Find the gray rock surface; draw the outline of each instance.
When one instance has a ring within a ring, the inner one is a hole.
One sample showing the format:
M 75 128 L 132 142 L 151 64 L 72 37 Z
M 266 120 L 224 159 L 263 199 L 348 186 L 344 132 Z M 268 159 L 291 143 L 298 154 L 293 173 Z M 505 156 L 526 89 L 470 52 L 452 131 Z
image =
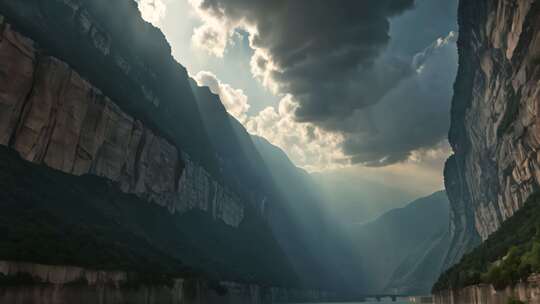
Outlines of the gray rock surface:
M 510 286 L 503 290 L 496 290 L 493 286 L 485 284 L 471 286 L 460 290 L 456 290 L 439 292 L 434 295 L 434 302 L 437 304 L 460 304 L 464 303 L 471 304 L 507 304 L 513 299 L 523 301 L 530 304 L 540 304 L 540 276 L 534 275 L 510 288 Z
M 116 181 L 124 192 L 134 194 L 167 208 L 172 212 L 183 212 L 193 209 L 200 209 L 211 213 L 214 217 L 232 226 L 238 226 L 244 217 L 244 207 L 239 198 L 219 183 L 203 168 L 192 161 L 188 155 L 140 121 L 123 112 L 116 104 L 62 61 L 44 54 L 37 49 L 32 41 L 12 30 L 9 24 L 5 24 L 0 42 L 0 68 L 3 72 L 0 77 L 9 77 L 0 80 L 0 144 L 9 146 L 18 151 L 23 158 L 74 175 L 92 174 Z
M 459 14 L 460 24 L 459 50 L 460 54 L 460 66 L 456 83 L 452 111 L 452 124 L 450 132 L 450 141 L 455 154 L 447 163 L 445 174 L 445 182 L 452 206 L 452 220 L 451 229 L 453 244 L 447 259 L 449 265 L 457 262 L 465 252 L 497 230 L 503 222 L 519 210 L 530 195 L 539 188 L 540 176 L 540 118 L 539 114 L 540 92 L 540 17 L 538 0 L 481 0 L 477 1 L 461 1 Z

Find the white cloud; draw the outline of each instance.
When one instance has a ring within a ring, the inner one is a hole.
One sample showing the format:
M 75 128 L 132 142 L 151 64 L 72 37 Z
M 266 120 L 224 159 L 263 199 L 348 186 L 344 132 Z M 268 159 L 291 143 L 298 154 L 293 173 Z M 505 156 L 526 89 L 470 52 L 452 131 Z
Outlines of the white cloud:
M 146 21 L 158 26 L 160 22 L 165 16 L 167 10 L 167 6 L 163 0 L 137 0 L 138 5 L 142 16 Z
M 195 47 L 202 49 L 213 55 L 217 57 L 223 57 L 226 48 L 229 40 L 231 36 L 227 30 L 223 30 L 223 28 L 206 23 L 201 26 L 195 29 L 192 38 L 192 42 Z
M 191 42 L 194 47 L 205 51 L 211 55 L 222 58 L 228 47 L 234 44 L 234 39 L 236 30 L 242 30 L 248 33 L 251 48 L 254 52 L 250 62 L 251 70 L 254 77 L 260 81 L 262 85 L 273 93 L 278 94 L 280 88 L 278 84 L 273 78 L 273 74 L 280 71 L 267 50 L 256 46 L 253 41 L 257 36 L 257 31 L 256 27 L 241 19 L 237 20 L 226 18 L 222 13 L 210 12 L 202 8 L 202 0 L 188 0 L 197 16 L 201 20 L 202 24 L 194 29 Z
M 295 164 L 310 171 L 339 168 L 349 164 L 340 147 L 343 139 L 340 134 L 326 131 L 310 123 L 302 123 L 295 121 L 294 111 L 298 107 L 291 95 L 283 96 L 277 107 L 268 107 L 253 116 L 247 117 L 240 109 L 249 109 L 246 96 L 242 94 L 229 94 L 225 92 L 237 92 L 239 91 L 221 82 L 214 76 L 210 78 L 207 72 L 201 72 L 195 78 L 199 84 L 209 86 L 213 93 L 219 94 L 228 111 L 244 124 L 249 133 L 263 137 L 273 144 L 284 150 Z M 274 94 L 279 94 L 280 88 L 273 78 L 273 73 L 279 70 L 268 52 L 264 49 L 255 47 L 252 41 L 257 35 L 256 28 L 241 20 L 234 24 L 227 18 L 220 18 L 221 14 L 201 9 L 201 0 L 188 0 L 203 24 L 195 29 L 192 38 L 192 44 L 196 47 L 218 57 L 222 57 L 226 49 L 233 41 L 235 29 L 241 29 L 249 33 L 251 47 L 254 51 L 250 64 L 252 75 Z M 239 106 L 245 104 L 247 107 Z
M 205 51 L 214 56 L 222 58 L 228 46 L 234 44 L 235 33 L 236 29 L 244 29 L 249 32 L 250 27 L 238 22 L 234 23 L 231 20 L 224 18 L 219 14 L 212 14 L 201 8 L 202 0 L 188 0 L 196 14 L 203 23 L 198 27 L 194 28 L 192 38 L 192 45 L 195 47 Z
M 243 123 L 245 123 L 247 119 L 247 113 L 250 107 L 248 103 L 248 98 L 241 89 L 236 89 L 227 84 L 222 83 L 213 73 L 206 71 L 200 71 L 194 78 L 200 86 L 207 86 L 215 94 L 219 95 L 220 98 L 227 111 L 238 120 Z
M 253 134 L 266 138 L 268 141 L 284 150 L 295 164 L 309 171 L 316 171 L 339 168 L 348 165 L 348 161 L 341 151 L 340 146 L 343 140 L 342 136 L 338 133 L 334 133 L 326 131 L 310 123 L 302 123 L 295 120 L 294 112 L 298 106 L 289 94 L 281 100 L 277 109 L 269 107 L 254 116 L 249 118 L 246 124 L 247 131 Z
M 263 137 L 273 144 L 284 150 L 295 164 L 309 171 L 317 171 L 340 168 L 348 164 L 347 158 L 342 153 L 340 147 L 343 140 L 342 136 L 337 133 L 331 133 L 323 130 L 310 123 L 302 123 L 295 121 L 294 115 L 297 105 L 290 95 L 284 96 L 277 107 L 268 107 L 253 116 L 248 116 L 247 113 L 250 107 L 248 98 L 242 90 L 234 88 L 228 84 L 221 82 L 212 72 L 202 71 L 192 78 L 201 86 L 207 86 L 215 94 L 219 95 L 222 102 L 228 112 L 244 125 L 249 133 Z
M 260 48 L 256 48 L 252 46 L 254 53 L 250 61 L 251 71 L 254 77 L 266 88 L 270 90 L 274 94 L 278 94 L 280 90 L 280 86 L 273 78 L 273 74 L 280 71 L 276 65 L 273 61 L 270 54 L 265 50 Z

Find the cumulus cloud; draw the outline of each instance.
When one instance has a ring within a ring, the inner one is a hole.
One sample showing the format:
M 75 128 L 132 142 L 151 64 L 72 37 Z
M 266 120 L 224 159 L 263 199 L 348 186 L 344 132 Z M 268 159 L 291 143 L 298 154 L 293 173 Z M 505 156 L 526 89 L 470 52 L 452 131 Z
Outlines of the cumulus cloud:
M 142 16 L 146 21 L 151 23 L 157 26 L 161 20 L 165 17 L 167 7 L 163 0 L 137 0 L 138 6 Z
M 236 89 L 227 84 L 222 83 L 215 74 L 207 71 L 200 71 L 194 78 L 199 86 L 207 86 L 212 93 L 219 95 L 220 98 L 227 111 L 238 120 L 243 123 L 245 123 L 247 118 L 246 114 L 251 106 L 248 103 L 248 98 L 241 89 Z
M 248 33 L 254 54 L 251 60 L 251 72 L 266 87 L 284 99 L 281 103 L 294 104 L 286 119 L 274 108 L 258 115 L 259 120 L 279 119 L 279 125 L 300 128 L 302 134 L 330 134 L 332 144 L 340 137 L 343 143 L 333 146 L 354 162 L 375 166 L 382 166 L 405 160 L 415 152 L 437 144 L 445 137 L 448 124 L 448 111 L 452 84 L 457 66 L 457 58 L 451 45 L 452 40 L 441 40 L 442 45 L 434 45 L 413 59 L 412 55 L 422 50 L 431 41 L 455 28 L 454 11 L 458 2 L 451 0 L 413 0 L 367 0 L 363 1 L 285 0 L 189 0 L 204 24 L 194 31 L 194 43 L 216 55 L 222 55 L 238 28 Z M 251 122 L 252 129 L 262 133 L 259 123 Z M 423 30 L 426 24 L 437 24 L 430 31 Z M 280 138 L 284 142 L 292 142 L 292 139 Z M 437 9 L 441 5 L 448 11 Z M 414 37 L 413 41 L 407 41 L 408 37 Z M 391 24 L 399 25 L 391 29 Z M 391 39 L 390 34 L 397 36 Z
M 341 151 L 341 146 L 343 142 L 343 136 L 338 133 L 329 132 L 311 123 L 296 122 L 294 114 L 298 106 L 289 94 L 283 98 L 276 107 L 268 107 L 256 114 L 251 116 L 247 114 L 250 107 L 248 98 L 242 90 L 234 88 L 230 85 L 222 82 L 215 74 L 207 71 L 202 71 L 193 77 L 199 86 L 207 86 L 212 93 L 219 95 L 221 101 L 229 113 L 244 125 L 249 133 L 263 137 L 275 145 L 284 150 L 295 164 L 310 171 L 316 171 L 339 168 L 349 164 L 349 160 Z
M 284 150 L 295 164 L 309 171 L 318 171 L 328 169 L 333 169 L 345 166 L 349 164 L 349 160 L 342 152 L 340 147 L 343 141 L 341 133 L 329 132 L 311 123 L 298 122 L 295 118 L 294 113 L 298 106 L 293 100 L 291 96 L 287 95 L 281 100 L 277 109 L 269 107 L 254 116 L 249 118 L 245 124 L 248 131 L 252 134 L 266 138 L 270 142 Z
M 217 57 L 223 57 L 224 53 L 229 41 L 232 37 L 229 31 L 223 29 L 218 26 L 215 26 L 210 23 L 207 23 L 195 29 L 192 37 L 192 41 L 193 45 L 201 49 L 205 50 L 211 54 Z

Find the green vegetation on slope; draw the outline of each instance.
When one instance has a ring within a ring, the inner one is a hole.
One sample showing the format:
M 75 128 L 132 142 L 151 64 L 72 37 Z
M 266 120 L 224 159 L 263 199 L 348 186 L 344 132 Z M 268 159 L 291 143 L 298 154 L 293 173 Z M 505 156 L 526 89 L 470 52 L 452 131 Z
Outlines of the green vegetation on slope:
M 470 253 L 464 256 L 461 262 L 451 268 L 441 276 L 433 288 L 434 292 L 451 289 L 457 289 L 481 283 L 493 284 L 495 288 L 500 289 L 513 285 L 529 276 L 533 273 L 540 272 L 540 194 L 538 193 L 529 198 L 522 209 L 504 223 L 499 230 L 495 233 L 485 242 Z
M 526 303 L 521 301 L 517 299 L 511 299 L 509 300 L 508 300 L 507 304 L 526 304 Z
M 121 270 L 152 274 L 183 275 L 203 275 L 207 278 L 217 280 L 224 279 L 287 286 L 295 285 L 296 279 L 286 259 L 263 220 L 248 209 L 244 223 L 236 229 L 214 220 L 206 213 L 193 211 L 182 215 L 171 215 L 166 209 L 120 192 L 115 185 L 103 179 L 92 176 L 75 177 L 23 161 L 15 152 L 0 146 L 0 236 L 0 259 L 59 265 L 71 265 L 103 270 Z

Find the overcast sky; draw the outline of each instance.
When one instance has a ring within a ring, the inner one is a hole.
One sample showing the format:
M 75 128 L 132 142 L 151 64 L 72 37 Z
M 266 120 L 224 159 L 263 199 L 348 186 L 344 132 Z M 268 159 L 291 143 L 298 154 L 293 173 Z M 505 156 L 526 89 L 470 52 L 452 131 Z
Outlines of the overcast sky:
M 297 165 L 311 171 L 335 176 L 344 173 L 354 182 L 354 175 L 360 180 L 369 179 L 406 189 L 406 199 L 442 189 L 442 165 L 449 152 L 446 142 L 453 83 L 457 69 L 456 32 L 457 0 L 367 0 L 361 1 L 339 0 L 140 0 L 139 4 L 144 18 L 161 28 L 171 44 L 174 56 L 201 85 L 209 86 L 214 93 L 219 94 L 228 111 L 247 127 L 250 133 L 262 136 L 283 149 Z

